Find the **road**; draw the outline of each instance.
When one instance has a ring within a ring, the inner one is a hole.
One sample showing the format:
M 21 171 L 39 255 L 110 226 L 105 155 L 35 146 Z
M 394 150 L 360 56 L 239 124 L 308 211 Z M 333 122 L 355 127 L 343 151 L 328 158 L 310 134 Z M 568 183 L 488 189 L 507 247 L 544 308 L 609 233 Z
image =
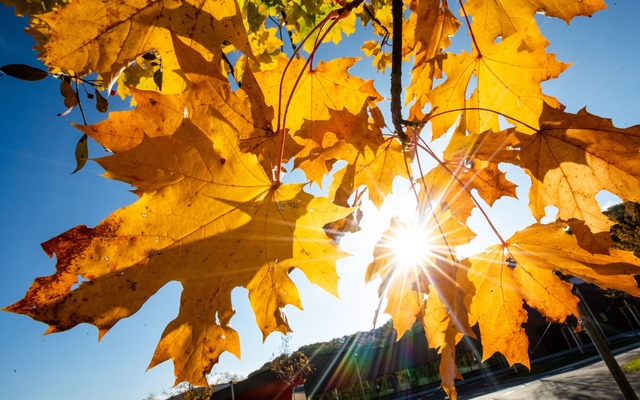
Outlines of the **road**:
M 516 383 L 512 386 L 492 393 L 486 393 L 489 389 L 477 389 L 470 393 L 464 393 L 464 388 L 458 397 L 462 400 L 557 400 L 615 400 L 624 398 L 614 380 L 603 361 L 599 361 L 592 364 L 581 367 L 574 365 L 569 365 L 531 381 Z M 640 357 L 640 347 L 615 356 L 620 366 L 627 362 Z M 640 374 L 628 373 L 626 375 L 631 385 L 635 390 L 640 395 Z

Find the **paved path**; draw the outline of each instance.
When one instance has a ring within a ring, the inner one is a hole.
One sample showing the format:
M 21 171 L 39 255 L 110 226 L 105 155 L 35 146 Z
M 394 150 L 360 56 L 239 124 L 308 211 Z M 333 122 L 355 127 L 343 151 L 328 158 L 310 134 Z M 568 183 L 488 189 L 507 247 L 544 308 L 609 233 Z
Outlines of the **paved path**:
M 458 399 L 495 400 L 609 400 L 623 399 L 623 396 L 603 361 L 599 361 L 583 367 L 567 366 L 555 371 L 535 380 L 519 384 L 488 394 L 483 394 L 482 389 L 465 394 L 463 388 Z M 640 347 L 615 356 L 620 366 L 627 362 L 640 357 Z M 640 398 L 640 374 L 630 373 L 626 376 Z

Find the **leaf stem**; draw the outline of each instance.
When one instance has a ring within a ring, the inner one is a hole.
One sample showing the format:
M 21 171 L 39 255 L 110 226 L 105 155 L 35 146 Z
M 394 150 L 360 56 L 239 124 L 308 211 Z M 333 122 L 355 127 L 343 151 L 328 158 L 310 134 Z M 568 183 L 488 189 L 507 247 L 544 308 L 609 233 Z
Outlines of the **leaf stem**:
M 457 258 L 454 254 L 453 250 L 450 245 L 447 239 L 444 231 L 438 219 L 434 209 L 431 206 L 432 201 L 431 197 L 428 192 L 426 183 L 424 180 L 424 175 L 421 162 L 419 157 L 416 157 L 417 161 L 417 165 L 420 172 L 421 179 L 422 179 L 425 190 L 425 194 L 427 198 L 433 219 L 437 226 L 444 243 L 450 256 L 453 262 L 457 262 Z M 417 193 L 415 189 L 415 185 L 412 185 L 416 198 L 419 202 Z M 422 213 L 422 210 L 419 211 Z
M 482 53 L 479 47 L 472 29 L 469 18 L 463 3 L 462 0 L 458 0 L 465 19 L 471 37 L 477 52 L 479 59 L 483 57 Z
M 447 171 L 450 175 L 461 187 L 467 194 L 476 206 L 481 213 L 491 229 L 493 231 L 497 238 L 506 249 L 507 244 L 479 202 L 473 195 L 469 189 L 468 184 L 464 184 L 449 168 L 431 149 L 426 142 L 421 138 L 422 144 L 417 144 L 421 148 L 439 164 L 443 168 Z
M 408 142 L 408 137 L 404 131 L 402 123 L 403 119 L 402 114 L 401 96 L 402 92 L 402 45 L 403 11 L 403 0 L 392 0 L 392 15 L 393 23 L 392 32 L 393 36 L 392 49 L 391 89 L 391 108 L 392 122 L 395 130 L 400 140 L 404 143 Z
M 278 113 L 276 130 L 275 132 L 281 135 L 279 154 L 277 166 L 275 186 L 281 185 L 281 178 L 282 164 L 284 156 L 284 150 L 286 119 L 289 107 L 295 91 L 305 70 L 313 60 L 315 54 L 323 40 L 337 23 L 341 20 L 347 17 L 352 10 L 361 4 L 365 0 L 356 0 L 347 3 L 341 8 L 331 12 L 307 34 L 300 44 L 295 48 L 294 52 L 284 68 L 279 84 L 278 101 Z M 293 58 L 297 55 L 304 44 L 315 31 L 319 29 L 322 30 L 329 20 L 333 21 L 324 33 L 316 39 L 313 50 L 310 54 L 295 81 L 286 103 L 283 116 L 282 112 L 282 95 L 284 78 Z
M 79 92 L 79 83 L 78 83 L 81 78 L 79 78 L 74 72 L 73 80 L 74 78 L 75 87 L 75 91 L 76 97 L 78 104 L 79 110 L 80 110 L 84 125 L 88 125 L 85 115 Z
M 222 59 L 228 67 L 229 68 L 229 72 L 238 86 L 238 87 L 242 87 L 242 82 L 237 80 L 236 78 L 234 65 L 231 62 L 227 56 L 224 52 L 221 52 Z
M 297 54 L 296 49 L 297 51 L 297 48 L 294 43 L 293 41 L 293 37 L 292 33 L 289 29 L 285 29 L 288 35 L 292 49 L 295 53 L 293 54 Z M 287 15 L 284 10 L 281 13 L 282 19 L 286 26 Z M 283 42 L 283 47 L 284 45 L 284 40 L 282 40 L 282 36 L 281 39 Z M 293 58 L 296 55 L 292 55 Z
M 523 121 L 511 116 L 492 109 L 480 107 L 466 107 L 464 108 L 460 108 L 448 110 L 433 114 L 427 116 L 427 118 L 424 122 L 425 124 L 432 119 L 442 115 L 455 112 L 472 111 L 484 111 L 494 113 L 516 122 L 534 131 L 538 131 L 539 129 L 532 126 Z

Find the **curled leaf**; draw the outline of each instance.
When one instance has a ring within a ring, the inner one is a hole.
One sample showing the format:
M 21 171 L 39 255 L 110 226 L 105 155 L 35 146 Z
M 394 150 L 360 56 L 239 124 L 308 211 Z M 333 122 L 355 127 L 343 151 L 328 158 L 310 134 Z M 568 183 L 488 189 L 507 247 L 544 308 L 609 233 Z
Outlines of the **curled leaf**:
M 77 163 L 76 169 L 72 173 L 72 174 L 77 172 L 83 168 L 88 158 L 88 135 L 84 134 L 80 139 L 77 144 L 75 152 L 76 163 Z
M 71 108 L 77 105 L 78 101 L 76 93 L 72 87 L 70 81 L 66 79 L 62 79 L 60 87 L 60 91 L 64 99 L 64 104 L 66 108 Z
M 107 112 L 108 108 L 108 100 L 103 96 L 101 94 L 98 90 L 99 89 L 95 89 L 96 107 L 96 108 L 99 112 L 103 113 Z
M 27 65 L 23 64 L 8 64 L 0 67 L 0 71 L 7 75 L 11 76 L 15 78 L 27 81 L 38 81 L 43 79 L 48 76 L 48 72 L 44 70 Z

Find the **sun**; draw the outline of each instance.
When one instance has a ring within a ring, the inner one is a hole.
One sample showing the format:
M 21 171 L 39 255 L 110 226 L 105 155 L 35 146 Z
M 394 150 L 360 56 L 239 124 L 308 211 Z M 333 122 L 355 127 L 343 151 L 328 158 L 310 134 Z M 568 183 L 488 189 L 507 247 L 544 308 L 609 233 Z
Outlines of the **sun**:
M 429 248 L 430 240 L 425 229 L 418 225 L 411 225 L 395 232 L 390 244 L 394 257 L 400 266 L 407 267 L 420 267 L 426 262 L 431 254 Z
M 433 237 L 426 225 L 418 222 L 409 222 L 407 223 L 395 222 L 385 236 L 386 245 L 385 246 L 395 265 L 395 269 L 412 270 L 426 267 L 431 261 L 434 255 L 432 251 L 433 244 L 432 241 Z

